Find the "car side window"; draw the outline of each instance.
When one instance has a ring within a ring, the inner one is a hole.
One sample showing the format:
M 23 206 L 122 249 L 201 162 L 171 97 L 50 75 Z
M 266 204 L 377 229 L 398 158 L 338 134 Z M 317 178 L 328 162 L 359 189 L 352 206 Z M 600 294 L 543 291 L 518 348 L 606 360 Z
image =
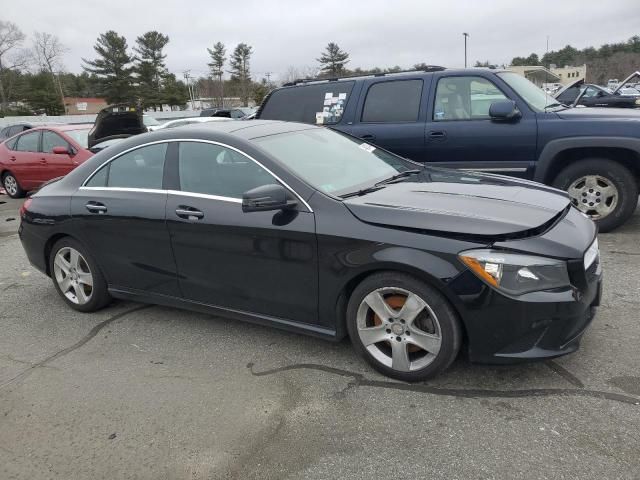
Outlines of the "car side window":
M 583 97 L 588 98 L 597 96 L 597 95 L 600 90 L 597 89 L 591 86 L 588 86 L 585 90 Z
M 68 148 L 68 142 L 55 132 L 48 130 L 44 130 L 42 134 L 42 151 L 45 153 L 52 153 L 54 147 L 63 147 Z
M 244 115 L 242 111 L 238 110 L 233 110 L 231 113 L 231 118 L 238 119 L 244 117 Z
M 167 143 L 161 143 L 142 147 L 119 156 L 105 165 L 89 179 L 85 186 L 90 187 L 127 188 L 162 189 L 162 184 L 165 160 L 167 148 Z
M 381 82 L 373 84 L 368 90 L 363 109 L 361 121 L 373 123 L 414 122 L 418 120 L 423 81 L 419 79 L 414 80 L 409 80 Z
M 179 147 L 179 169 L 180 187 L 181 191 L 238 199 L 242 198 L 243 193 L 259 186 L 278 183 L 272 175 L 254 161 L 237 151 L 218 145 L 199 142 L 180 142 Z
M 24 134 L 17 138 L 17 142 L 14 147 L 14 150 L 18 151 L 27 152 L 37 152 L 39 144 L 40 133 L 41 132 L 37 131 Z
M 494 83 L 482 77 L 464 76 L 462 77 L 445 77 L 440 79 L 437 84 L 433 117 L 434 121 L 476 120 L 488 119 L 490 106 L 495 101 L 508 99 L 497 87 Z

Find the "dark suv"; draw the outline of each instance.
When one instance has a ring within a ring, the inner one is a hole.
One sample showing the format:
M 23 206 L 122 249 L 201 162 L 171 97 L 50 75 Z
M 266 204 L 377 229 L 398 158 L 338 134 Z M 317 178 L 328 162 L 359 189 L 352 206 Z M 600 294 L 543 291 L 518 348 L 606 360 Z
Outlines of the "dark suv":
M 272 91 L 261 105 L 256 118 L 295 121 L 327 125 L 334 129 L 359 137 L 414 161 L 449 167 L 498 173 L 532 179 L 568 191 L 574 205 L 597 221 L 601 231 L 609 231 L 625 222 L 637 207 L 640 172 L 640 112 L 631 110 L 567 108 L 520 75 L 507 71 L 484 69 L 447 70 L 439 66 L 422 71 L 321 80 L 301 80 Z

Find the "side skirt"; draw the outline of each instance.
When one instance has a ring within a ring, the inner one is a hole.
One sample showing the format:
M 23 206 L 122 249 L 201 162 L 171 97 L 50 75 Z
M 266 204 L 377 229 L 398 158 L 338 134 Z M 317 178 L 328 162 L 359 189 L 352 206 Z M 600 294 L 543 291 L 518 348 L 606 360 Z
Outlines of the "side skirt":
M 239 320 L 264 326 L 273 327 L 292 332 L 321 338 L 332 341 L 338 341 L 339 339 L 335 330 L 325 328 L 261 314 L 249 312 L 212 305 L 176 297 L 118 287 L 109 287 L 108 290 L 112 297 L 120 299 L 179 308 L 223 317 L 235 320 Z

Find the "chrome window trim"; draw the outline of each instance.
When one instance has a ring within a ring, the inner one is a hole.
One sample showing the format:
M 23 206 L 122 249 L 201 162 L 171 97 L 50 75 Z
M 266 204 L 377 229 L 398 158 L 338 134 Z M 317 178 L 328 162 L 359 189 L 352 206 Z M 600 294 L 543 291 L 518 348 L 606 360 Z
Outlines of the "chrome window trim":
M 219 196 L 215 195 L 192 192 L 188 192 L 175 190 L 167 190 L 166 192 L 173 195 L 177 195 L 215 200 L 242 204 L 242 199 L 231 197 Z
M 171 139 L 159 140 L 138 145 L 130 148 L 108 159 L 95 169 L 85 180 L 79 189 L 92 189 L 121 191 L 158 192 L 167 192 L 177 194 L 207 198 L 224 201 L 231 201 L 235 203 L 242 203 L 241 199 L 190 192 L 135 188 L 107 187 L 89 187 L 85 186 L 97 172 L 109 163 L 130 152 L 148 146 L 162 143 L 181 142 L 188 142 L 205 143 L 220 146 L 234 151 L 242 155 L 255 163 L 265 170 L 287 189 L 294 194 L 311 213 L 313 213 L 313 209 L 298 193 L 276 174 L 260 162 L 248 154 L 237 148 L 224 143 L 211 140 L 182 138 L 173 138 Z
M 131 192 L 152 193 L 156 193 L 167 194 L 169 190 L 157 189 L 153 189 L 130 187 L 92 187 L 82 186 L 78 188 L 81 190 L 96 191 L 116 191 Z

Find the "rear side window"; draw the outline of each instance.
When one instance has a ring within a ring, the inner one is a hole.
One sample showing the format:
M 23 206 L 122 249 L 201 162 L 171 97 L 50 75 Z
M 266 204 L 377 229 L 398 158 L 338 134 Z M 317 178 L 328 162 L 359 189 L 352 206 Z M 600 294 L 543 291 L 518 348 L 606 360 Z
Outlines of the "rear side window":
M 94 174 L 85 185 L 89 187 L 128 188 L 162 189 L 162 183 L 167 143 L 162 143 L 139 148 L 114 159 Z
M 260 119 L 292 121 L 314 124 L 335 124 L 340 122 L 349 99 L 355 82 L 351 81 L 343 82 L 329 82 L 320 84 L 289 87 L 273 91 L 263 106 L 259 116 Z
M 377 83 L 371 86 L 368 90 L 361 118 L 361 122 L 383 122 L 387 123 L 396 122 L 416 122 L 418 119 L 423 83 L 421 79 L 411 80 L 393 81 Z
M 17 142 L 14 147 L 14 150 L 18 151 L 29 152 L 38 152 L 38 146 L 40 134 L 41 132 L 37 131 L 24 134 L 17 138 Z

